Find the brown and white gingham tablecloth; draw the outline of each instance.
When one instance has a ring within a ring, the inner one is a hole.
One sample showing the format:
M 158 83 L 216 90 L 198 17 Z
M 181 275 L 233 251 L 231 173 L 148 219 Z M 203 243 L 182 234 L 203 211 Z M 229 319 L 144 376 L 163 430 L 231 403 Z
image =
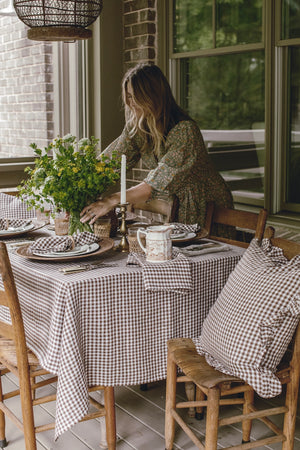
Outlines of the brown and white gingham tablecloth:
M 176 337 L 196 337 L 200 335 L 203 321 L 226 281 L 243 253 L 243 249 L 236 247 L 229 251 L 190 258 L 191 262 L 193 289 L 184 295 L 172 292 L 147 292 L 144 287 L 141 267 L 135 266 L 126 266 L 127 254 L 111 251 L 101 255 L 104 262 L 118 262 L 116 267 L 99 268 L 90 271 L 66 275 L 62 274 L 59 269 L 79 262 L 44 262 L 25 259 L 12 252 L 10 256 L 22 310 L 28 346 L 36 353 L 43 367 L 58 375 L 55 438 L 68 429 L 87 413 L 89 403 L 87 385 L 99 384 L 113 386 L 122 385 L 134 385 L 161 380 L 166 378 L 167 340 Z

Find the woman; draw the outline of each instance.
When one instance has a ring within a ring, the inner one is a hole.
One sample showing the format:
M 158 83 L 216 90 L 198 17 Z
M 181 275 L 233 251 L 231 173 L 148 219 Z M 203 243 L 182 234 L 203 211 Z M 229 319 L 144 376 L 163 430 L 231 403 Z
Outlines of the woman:
M 119 155 L 125 154 L 127 158 L 127 166 L 132 169 L 141 158 L 146 167 L 150 170 L 144 181 L 126 191 L 126 200 L 132 204 L 149 200 L 158 197 L 163 193 L 178 199 L 179 204 L 177 220 L 182 223 L 204 225 L 207 202 L 212 201 L 219 205 L 227 207 L 233 207 L 232 196 L 224 180 L 212 165 L 206 150 L 201 133 L 196 123 L 177 104 L 172 94 L 170 86 L 162 72 L 156 65 L 146 64 L 140 64 L 125 73 L 122 85 L 122 92 L 125 109 L 126 124 L 122 133 L 103 153 L 109 157 L 115 150 Z M 97 218 L 106 214 L 120 203 L 120 193 L 118 192 L 99 200 L 83 209 L 81 216 L 81 221 L 93 224 Z

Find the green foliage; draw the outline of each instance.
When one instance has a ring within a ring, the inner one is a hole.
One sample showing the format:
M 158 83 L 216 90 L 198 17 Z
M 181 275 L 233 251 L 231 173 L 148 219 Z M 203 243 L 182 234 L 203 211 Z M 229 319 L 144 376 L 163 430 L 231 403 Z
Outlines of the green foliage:
M 95 201 L 113 184 L 120 178 L 120 161 L 114 154 L 111 159 L 102 155 L 97 157 L 97 149 L 98 139 L 92 138 L 84 138 L 77 142 L 75 136 L 69 134 L 62 138 L 58 137 L 42 151 L 34 143 L 30 145 L 36 156 L 34 168 L 27 167 L 25 171 L 29 175 L 28 179 L 24 180 L 18 188 L 21 196 L 29 196 L 28 202 L 30 206 L 42 210 L 46 201 L 54 206 L 54 212 L 64 210 L 72 214 L 82 210 L 86 205 Z

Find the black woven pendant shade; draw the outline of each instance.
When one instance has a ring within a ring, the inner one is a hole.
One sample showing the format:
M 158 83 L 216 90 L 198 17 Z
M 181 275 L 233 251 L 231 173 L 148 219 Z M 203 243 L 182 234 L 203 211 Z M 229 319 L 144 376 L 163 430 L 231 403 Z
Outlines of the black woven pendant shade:
M 14 0 L 13 4 L 17 15 L 21 21 L 30 27 L 27 34 L 29 39 L 47 41 L 72 41 L 80 39 L 88 39 L 92 37 L 92 31 L 85 28 L 94 22 L 101 13 L 103 5 L 103 0 Z

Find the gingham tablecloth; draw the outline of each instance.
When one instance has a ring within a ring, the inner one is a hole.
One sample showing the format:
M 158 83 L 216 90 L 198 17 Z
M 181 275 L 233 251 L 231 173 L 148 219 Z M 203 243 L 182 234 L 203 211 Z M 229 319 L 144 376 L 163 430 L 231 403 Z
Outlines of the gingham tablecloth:
M 185 295 L 172 292 L 146 292 L 143 285 L 142 268 L 133 266 L 126 266 L 127 254 L 109 251 L 100 258 L 107 262 L 117 262 L 117 267 L 101 268 L 70 275 L 63 275 L 58 269 L 76 263 L 44 262 L 25 259 L 12 252 L 10 256 L 22 310 L 28 345 L 37 355 L 43 367 L 58 375 L 55 438 L 68 429 L 87 413 L 89 407 L 87 385 L 99 384 L 112 386 L 123 385 L 134 385 L 156 381 L 166 378 L 167 340 L 176 337 L 196 337 L 200 334 L 203 321 L 231 272 L 244 252 L 240 247 L 223 253 L 210 254 L 191 258 L 193 289 Z

